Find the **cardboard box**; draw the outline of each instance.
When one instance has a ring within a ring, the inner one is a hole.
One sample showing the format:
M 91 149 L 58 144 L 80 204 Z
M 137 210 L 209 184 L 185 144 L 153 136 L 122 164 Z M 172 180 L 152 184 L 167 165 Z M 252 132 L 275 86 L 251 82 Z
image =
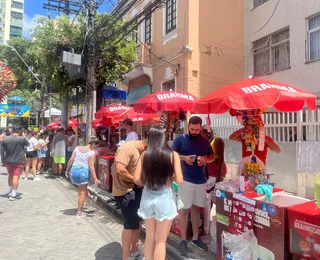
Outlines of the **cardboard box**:
M 320 260 L 320 208 L 317 207 L 314 201 L 312 201 L 294 206 L 288 208 L 289 237 L 290 244 L 289 249 L 291 253 L 304 259 Z

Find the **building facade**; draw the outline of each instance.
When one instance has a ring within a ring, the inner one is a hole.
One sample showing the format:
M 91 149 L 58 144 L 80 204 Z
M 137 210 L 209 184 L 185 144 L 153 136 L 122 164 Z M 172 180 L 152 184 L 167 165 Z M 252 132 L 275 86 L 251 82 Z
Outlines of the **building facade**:
M 5 43 L 10 39 L 14 37 L 22 37 L 23 27 L 24 2 L 24 0 L 0 0 L 1 5 L 0 14 L 1 31 L 0 32 L 0 44 L 4 44 Z
M 245 77 L 251 75 L 279 81 L 291 84 L 297 87 L 316 94 L 320 93 L 320 6 L 319 1 L 315 0 L 302 1 L 294 0 L 244 0 L 244 36 L 245 42 L 244 46 L 245 73 Z
M 164 6 L 145 18 L 138 27 L 136 38 L 138 54 L 139 58 L 134 69 L 128 72 L 125 76 L 123 83 L 128 86 L 128 104 L 132 104 L 138 99 L 151 92 L 172 90 L 189 92 L 200 98 L 225 85 L 243 78 L 244 71 L 243 58 L 243 0 L 203 0 L 199 1 L 185 0 L 165 0 Z M 127 14 L 127 19 L 133 18 L 151 3 L 151 0 L 141 0 Z

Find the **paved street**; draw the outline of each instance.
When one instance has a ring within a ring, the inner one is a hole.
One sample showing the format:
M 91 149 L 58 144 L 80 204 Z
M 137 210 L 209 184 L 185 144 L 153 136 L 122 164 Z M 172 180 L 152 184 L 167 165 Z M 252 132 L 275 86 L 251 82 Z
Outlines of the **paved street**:
M 4 168 L 0 167 L 0 260 L 9 260 L 14 259 L 18 260 L 53 259 L 62 260 L 81 259 L 112 260 L 122 259 L 120 241 L 120 237 L 122 226 L 103 210 L 93 204 L 97 208 L 95 212 L 92 216 L 85 219 L 77 219 L 75 216 L 77 201 L 77 193 L 74 187 L 64 180 L 44 179 L 38 182 L 30 180 L 26 181 L 22 179 L 18 191 L 21 195 L 21 200 L 9 201 L 4 194 L 8 192 L 6 172 Z
M 47 179 L 41 176 L 42 181 L 34 181 L 30 179 L 26 181 L 21 178 L 18 193 L 21 194 L 21 199 L 14 201 L 9 201 L 6 194 L 8 191 L 6 169 L 0 165 L 0 260 L 72 260 L 118 260 L 122 259 L 121 243 L 121 236 L 122 226 L 120 223 L 92 201 L 87 199 L 85 206 L 87 208 L 97 208 L 94 212 L 90 214 L 88 218 L 78 220 L 75 216 L 77 204 L 77 191 L 75 187 L 65 180 L 53 179 Z M 204 260 L 205 258 L 195 253 L 190 253 L 187 259 L 177 255 L 177 249 L 167 245 L 171 250 L 171 255 L 167 255 L 167 260 L 176 259 L 182 259 L 186 260 L 199 259 Z

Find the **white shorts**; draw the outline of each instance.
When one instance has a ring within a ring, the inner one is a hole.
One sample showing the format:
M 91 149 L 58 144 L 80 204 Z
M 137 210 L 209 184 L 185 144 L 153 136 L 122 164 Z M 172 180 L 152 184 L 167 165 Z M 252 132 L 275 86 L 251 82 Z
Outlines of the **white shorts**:
M 180 198 L 182 201 L 184 205 L 184 209 L 189 209 L 193 205 L 200 207 L 204 207 L 205 206 L 206 196 L 206 183 L 204 184 L 195 184 L 184 181 L 181 185 L 180 184 L 178 189 Z

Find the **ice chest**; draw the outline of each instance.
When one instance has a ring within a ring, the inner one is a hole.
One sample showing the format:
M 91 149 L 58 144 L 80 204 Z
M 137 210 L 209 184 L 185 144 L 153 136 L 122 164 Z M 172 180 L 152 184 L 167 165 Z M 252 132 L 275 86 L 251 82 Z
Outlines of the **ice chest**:
M 289 249 L 291 253 L 301 258 L 305 259 L 320 260 L 320 208 L 317 207 L 314 201 L 310 201 L 305 203 L 290 207 L 288 209 L 289 235 L 290 245 Z

